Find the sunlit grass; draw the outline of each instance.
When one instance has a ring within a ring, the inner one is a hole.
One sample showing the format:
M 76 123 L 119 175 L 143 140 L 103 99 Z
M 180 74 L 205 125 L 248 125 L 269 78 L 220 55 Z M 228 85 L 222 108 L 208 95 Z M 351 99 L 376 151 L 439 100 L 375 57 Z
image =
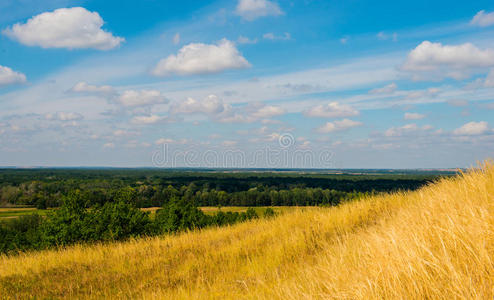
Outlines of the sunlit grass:
M 262 219 L 229 227 L 213 228 L 171 236 L 140 239 L 121 243 L 88 246 L 80 245 L 65 249 L 28 253 L 17 256 L 0 258 L 0 296 L 8 298 L 113 298 L 209 299 L 213 298 L 294 299 L 492 299 L 494 283 L 494 166 L 486 165 L 481 169 L 454 178 L 446 179 L 414 192 L 371 197 L 332 208 L 301 208 L 289 211 L 273 219 Z

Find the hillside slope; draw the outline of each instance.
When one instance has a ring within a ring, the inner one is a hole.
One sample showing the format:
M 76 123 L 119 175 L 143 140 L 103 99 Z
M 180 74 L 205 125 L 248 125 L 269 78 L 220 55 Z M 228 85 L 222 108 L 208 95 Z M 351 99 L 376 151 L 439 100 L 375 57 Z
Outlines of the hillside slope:
M 370 198 L 345 204 L 334 208 L 300 209 L 270 220 L 260 220 L 222 228 L 215 228 L 172 236 L 135 240 L 119 244 L 71 247 L 67 249 L 30 253 L 14 257 L 0 257 L 0 296 L 7 298 L 27 298 L 34 296 L 41 298 L 209 298 L 304 299 L 308 298 L 369 299 L 493 299 L 494 289 L 494 165 L 484 165 L 483 169 L 442 181 L 417 191 Z

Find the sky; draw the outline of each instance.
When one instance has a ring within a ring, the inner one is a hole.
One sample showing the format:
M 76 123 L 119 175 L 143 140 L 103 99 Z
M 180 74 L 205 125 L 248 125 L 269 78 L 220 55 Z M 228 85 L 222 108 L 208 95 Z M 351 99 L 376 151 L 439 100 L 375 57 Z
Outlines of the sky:
M 494 1 L 395 1 L 237 0 L 233 1 L 93 0 L 2 0 L 0 4 L 0 166 L 204 167 L 273 168 L 446 168 L 469 167 L 494 156 Z

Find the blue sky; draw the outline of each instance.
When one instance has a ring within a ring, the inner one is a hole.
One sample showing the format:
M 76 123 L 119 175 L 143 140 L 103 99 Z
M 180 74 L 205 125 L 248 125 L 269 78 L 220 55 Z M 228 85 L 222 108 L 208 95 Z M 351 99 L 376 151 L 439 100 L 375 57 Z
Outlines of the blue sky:
M 0 3 L 0 166 L 113 166 L 124 167 L 147 166 L 370 168 L 434 168 L 467 167 L 494 155 L 494 3 L 490 1 L 279 1 L 256 0 L 214 1 L 135 1 L 7 0 Z

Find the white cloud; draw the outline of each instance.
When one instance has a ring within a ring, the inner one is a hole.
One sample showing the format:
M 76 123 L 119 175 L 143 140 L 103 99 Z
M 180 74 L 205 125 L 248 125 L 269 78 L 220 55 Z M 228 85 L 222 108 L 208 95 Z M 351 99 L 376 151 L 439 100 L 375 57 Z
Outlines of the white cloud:
M 199 101 L 190 97 L 186 100 L 179 103 L 176 103 L 171 107 L 170 112 L 176 114 L 191 114 L 198 113 L 213 114 L 217 114 L 222 112 L 226 109 L 227 105 L 224 104 L 222 100 L 215 95 L 210 95 L 201 101 Z
M 229 104 L 223 113 L 217 115 L 217 119 L 219 122 L 230 123 L 249 123 L 257 121 L 260 119 L 270 118 L 272 117 L 281 115 L 285 113 L 285 109 L 278 106 L 271 105 L 267 105 L 257 102 L 259 103 L 251 103 L 244 107 L 232 108 Z
M 275 16 L 282 15 L 283 13 L 278 4 L 274 2 L 267 0 L 239 0 L 236 9 L 236 14 L 240 16 L 244 19 L 250 21 L 254 20 L 261 17 L 270 16 Z
M 473 17 L 470 23 L 477 26 L 484 27 L 490 26 L 494 24 L 494 12 L 486 13 L 485 10 L 481 10 Z
M 477 135 L 481 135 L 487 133 L 492 130 L 489 127 L 487 122 L 483 121 L 478 121 L 480 122 L 470 122 L 465 124 L 459 128 L 455 129 L 452 134 L 459 135 L 472 136 Z
M 70 121 L 74 121 L 83 119 L 83 117 L 81 114 L 73 112 L 58 112 L 54 114 L 52 114 L 50 113 L 45 115 L 45 118 L 48 120 Z
M 173 104 L 170 109 L 170 113 L 175 114 L 207 114 L 215 121 L 229 123 L 248 123 L 263 119 L 262 121 L 270 122 L 269 118 L 281 115 L 285 113 L 284 109 L 278 106 L 270 105 L 266 105 L 262 103 L 252 103 L 246 106 L 233 108 L 230 104 L 225 103 L 215 95 L 210 95 L 202 100 L 197 100 L 190 97 L 184 101 Z
M 271 32 L 263 34 L 263 38 L 265 39 L 272 40 L 291 40 L 291 34 L 287 32 L 280 36 L 278 36 Z
M 126 90 L 115 100 L 120 104 L 127 107 L 146 106 L 156 104 L 161 104 L 168 103 L 166 99 L 159 91 L 155 90 L 142 90 L 138 91 L 134 90 Z
M 131 123 L 133 124 L 142 125 L 153 124 L 159 122 L 163 120 L 163 118 L 157 115 L 151 115 L 149 116 L 136 116 L 132 118 Z
M 268 106 L 263 106 L 252 112 L 250 115 L 255 118 L 270 118 L 275 116 L 282 115 L 285 111 L 284 109 L 278 106 L 266 105 Z
M 26 76 L 23 74 L 19 72 L 13 71 L 11 68 L 3 66 L 0 65 L 0 87 L 9 85 L 22 83 L 26 82 Z
M 64 8 L 58 9 L 52 12 L 46 12 L 33 17 L 24 24 L 18 23 L 6 29 L 2 32 L 9 37 L 25 45 L 32 46 L 39 46 L 43 48 L 66 48 L 70 49 L 91 48 L 101 50 L 107 50 L 112 49 L 120 45 L 124 40 L 123 38 L 114 36 L 110 33 L 101 29 L 104 23 L 103 20 L 97 12 L 91 12 L 81 7 L 76 7 L 72 8 Z
M 159 61 L 151 73 L 156 76 L 168 76 L 173 74 L 182 75 L 189 75 L 215 73 L 230 69 L 241 69 L 250 67 L 249 63 L 239 52 L 233 43 L 226 39 L 222 39 L 216 44 L 191 43 L 181 48 L 177 55 L 171 55 Z
M 200 101 L 190 97 L 186 100 L 179 103 L 174 103 L 170 109 L 170 113 L 175 114 L 207 114 L 214 120 L 226 123 L 248 123 L 263 119 L 265 120 L 272 117 L 281 115 L 285 113 L 284 109 L 278 106 L 270 105 L 266 105 L 262 103 L 252 103 L 246 106 L 234 108 L 229 104 L 224 103 L 221 99 L 214 95 L 210 95 L 201 101 Z
M 436 78 L 449 77 L 457 79 L 461 79 L 468 78 L 475 69 L 479 69 L 494 66 L 494 51 L 490 49 L 482 50 L 470 43 L 458 45 L 443 45 L 440 43 L 432 43 L 428 41 L 424 41 L 409 53 L 407 59 L 401 68 L 403 71 L 414 72 L 414 79 L 422 79 L 425 77 L 431 77 Z
M 340 38 L 340 43 L 343 44 L 347 44 L 347 43 L 349 39 L 349 37 L 345 36 L 347 37 L 344 37 Z
M 310 117 L 334 118 L 338 118 L 355 116 L 359 115 L 359 111 L 351 106 L 343 104 L 339 104 L 338 102 L 331 102 L 325 105 L 319 105 L 315 106 L 304 112 L 304 115 Z
M 424 114 L 414 113 L 408 113 L 408 112 L 404 114 L 404 119 L 407 120 L 419 120 L 425 118 L 425 116 Z
M 380 88 L 376 88 L 369 91 L 369 94 L 391 94 L 397 90 L 397 86 L 396 83 L 392 83 Z
M 156 139 L 155 144 L 159 145 L 170 144 L 185 144 L 189 141 L 185 139 L 177 140 L 172 139 L 168 138 L 161 138 L 157 140 Z
M 411 123 L 413 124 L 407 124 L 403 126 L 399 127 L 392 127 L 385 131 L 384 134 L 387 137 L 393 137 L 408 136 L 414 134 L 427 132 L 433 129 L 433 126 L 429 125 L 425 125 L 421 127 L 420 128 L 417 124 Z
M 178 33 L 177 32 L 174 36 L 172 41 L 174 45 L 178 45 L 180 42 L 180 34 Z
M 80 93 L 99 94 L 106 95 L 115 93 L 115 91 L 113 87 L 108 85 L 99 86 L 95 85 L 91 85 L 86 82 L 78 82 L 77 84 L 72 87 L 69 91 L 72 92 Z
M 242 44 L 255 44 L 259 41 L 258 40 L 257 38 L 253 39 L 247 38 L 249 37 L 239 36 L 237 40 L 237 43 Z
M 362 126 L 364 124 L 363 123 L 356 121 L 355 121 L 348 119 L 342 119 L 344 120 L 339 120 L 332 122 L 328 122 L 324 125 L 318 128 L 317 131 L 320 133 L 328 133 L 332 132 L 343 131 L 356 127 Z

